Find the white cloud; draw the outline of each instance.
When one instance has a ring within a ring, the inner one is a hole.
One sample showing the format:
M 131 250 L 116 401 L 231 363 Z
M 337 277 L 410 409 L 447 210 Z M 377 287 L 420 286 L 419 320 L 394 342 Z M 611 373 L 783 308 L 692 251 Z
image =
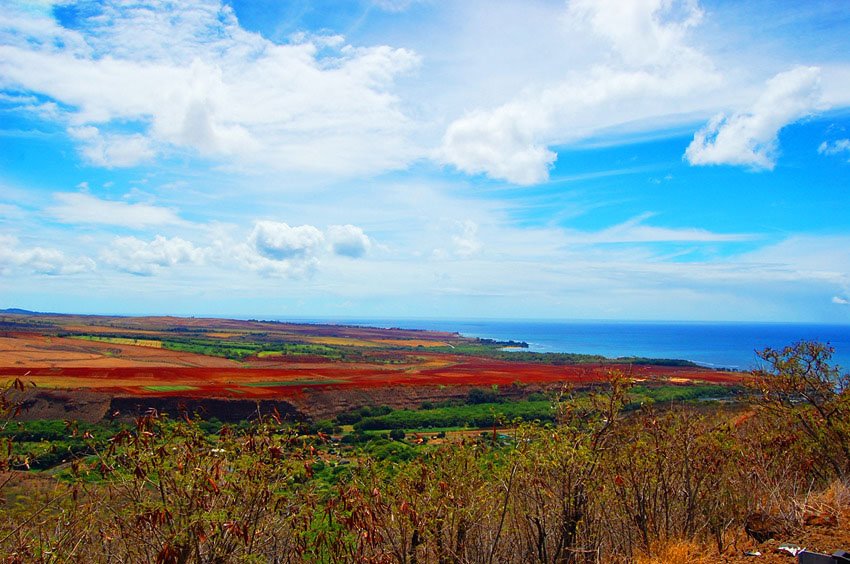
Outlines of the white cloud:
M 101 252 L 101 257 L 104 262 L 120 270 L 134 274 L 147 276 L 155 274 L 165 268 L 183 264 L 203 264 L 205 256 L 205 250 L 196 247 L 191 243 L 178 237 L 169 238 L 158 235 L 149 242 L 133 237 L 119 237 L 114 240 L 111 246 Z
M 90 271 L 95 268 L 95 263 L 89 257 L 80 257 L 72 258 L 68 257 L 62 252 L 56 249 L 37 246 L 26 248 L 19 247 L 18 240 L 11 236 L 0 235 L 0 274 L 8 274 L 16 270 L 21 270 L 38 274 L 55 275 L 61 275 L 76 274 Z
M 461 233 L 452 236 L 452 241 L 454 245 L 454 253 L 459 256 L 466 258 L 478 253 L 483 246 L 477 237 L 478 229 L 478 225 L 470 219 L 462 222 L 458 222 L 458 227 Z
M 757 265 L 765 279 L 776 277 L 789 280 L 816 280 L 831 283 L 843 288 L 850 284 L 850 252 L 836 252 L 836 249 L 850 249 L 850 236 L 826 236 L 794 235 L 775 244 L 766 246 L 736 258 L 736 262 L 743 264 Z
M 72 138 L 80 142 L 80 152 L 88 163 L 107 168 L 122 167 L 131 167 L 153 159 L 156 153 L 149 138 L 140 134 L 123 135 L 115 134 L 103 135 L 95 126 L 81 126 L 83 127 L 69 128 L 68 132 Z
M 91 195 L 83 193 L 55 193 L 54 197 L 60 204 L 47 208 L 47 212 L 61 222 L 75 224 L 91 224 L 110 225 L 134 228 L 140 228 L 148 226 L 168 224 L 179 224 L 183 222 L 174 211 L 168 208 L 139 203 L 128 203 L 116 201 L 103 200 Z
M 257 253 L 271 260 L 280 260 L 304 258 L 308 258 L 317 253 L 324 241 L 324 237 L 321 231 L 310 225 L 291 227 L 286 223 L 270 221 L 257 221 L 249 238 L 250 243 Z
M 645 221 L 655 215 L 651 213 L 644 213 L 617 225 L 595 232 L 569 232 L 566 239 L 571 243 L 594 244 L 621 243 L 653 243 L 676 242 L 695 242 L 699 243 L 720 242 L 736 242 L 752 240 L 754 236 L 746 234 L 723 234 L 697 228 L 669 228 L 646 225 Z
M 474 112 L 452 123 L 446 132 L 440 154 L 444 161 L 469 174 L 485 173 L 494 178 L 501 179 L 520 185 L 531 185 L 547 180 L 549 171 L 557 157 L 555 153 L 534 142 L 538 130 L 543 129 L 533 115 L 529 115 L 529 108 L 523 104 L 509 104 L 491 112 Z
M 256 221 L 246 241 L 232 242 L 225 237 L 217 239 L 212 251 L 221 265 L 231 267 L 235 263 L 264 276 L 288 278 L 299 278 L 312 275 L 317 271 L 322 256 L 330 252 L 336 255 L 357 258 L 362 257 L 372 247 L 372 241 L 361 228 L 350 224 L 330 226 L 325 233 L 311 225 L 290 226 L 286 223 L 266 220 Z
M 9 204 L 0 202 L 0 222 L 4 222 L 13 219 L 19 219 L 25 216 L 25 213 L 23 209 L 13 204 Z
M 837 296 L 833 296 L 831 300 L 833 304 L 842 305 L 850 305 L 850 300 Z
M 718 115 L 696 133 L 693 140 L 686 150 L 685 157 L 691 165 L 712 165 L 723 164 L 748 166 L 757 169 L 773 169 L 776 161 L 777 135 L 782 128 L 814 112 L 820 105 L 820 91 L 819 87 L 820 69 L 816 67 L 799 67 L 779 74 L 768 81 L 762 94 L 749 110 L 728 116 Z
M 698 24 L 704 15 L 695 0 L 676 1 L 662 0 L 633 0 L 625 3 L 620 0 L 572 0 L 568 6 L 568 16 L 573 27 L 589 25 L 598 35 L 607 39 L 617 56 L 634 65 L 648 65 L 669 64 L 672 60 L 685 58 L 696 60 L 704 58 L 699 52 L 685 45 L 687 31 Z
M 262 254 L 250 243 L 244 243 L 229 244 L 225 242 L 218 242 L 215 249 L 219 263 L 226 268 L 231 268 L 235 266 L 253 271 L 265 277 L 288 278 L 302 278 L 313 274 L 317 269 L 319 262 L 317 256 L 303 255 L 286 259 L 274 259 Z
M 402 12 L 408 9 L 415 4 L 423 0 L 372 0 L 373 6 L 385 11 L 393 13 Z
M 411 123 L 392 92 L 394 79 L 419 65 L 419 56 L 408 50 L 379 46 L 363 48 L 348 45 L 338 37 L 301 35 L 287 44 L 276 44 L 241 28 L 231 8 L 214 0 L 194 0 L 177 3 L 155 2 L 143 5 L 108 2 L 96 7 L 78 23 L 78 32 L 64 29 L 51 19 L 23 14 L 5 18 L 6 33 L 0 48 L 0 85 L 48 96 L 68 109 L 66 116 L 87 160 L 102 166 L 130 166 L 152 157 L 155 152 L 185 148 L 232 163 L 329 174 L 371 173 L 404 166 L 417 152 L 408 138 Z M 128 122 L 139 130 L 127 136 Z
M 493 109 L 472 111 L 449 124 L 435 158 L 470 174 L 483 174 L 520 185 L 529 185 L 545 181 L 557 156 L 548 146 L 574 142 L 616 127 L 639 127 L 642 121 L 675 121 L 690 112 L 703 109 L 722 82 L 710 59 L 687 44 L 687 31 L 699 21 L 701 13 L 694 2 L 670 2 L 659 0 L 624 3 L 611 1 L 577 1 L 570 4 L 563 19 L 571 33 L 564 41 L 599 45 L 599 51 L 608 55 L 602 62 L 578 69 L 572 64 L 569 72 L 541 88 L 528 87 L 516 98 Z
M 850 139 L 839 139 L 831 142 L 824 141 L 818 148 L 818 153 L 826 155 L 836 155 L 842 153 L 850 153 Z
M 370 238 L 365 234 L 361 228 L 350 224 L 344 225 L 335 225 L 331 226 L 327 229 L 326 236 L 331 245 L 332 250 L 336 255 L 358 258 L 362 256 L 370 249 L 372 244 Z

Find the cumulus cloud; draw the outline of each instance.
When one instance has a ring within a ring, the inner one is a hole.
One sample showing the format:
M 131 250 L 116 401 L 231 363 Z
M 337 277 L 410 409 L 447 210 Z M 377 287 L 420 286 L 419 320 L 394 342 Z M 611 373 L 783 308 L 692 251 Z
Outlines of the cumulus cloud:
M 141 203 L 130 203 L 115 201 L 103 200 L 89 194 L 81 193 L 55 193 L 54 197 L 58 204 L 47 208 L 47 212 L 61 222 L 75 224 L 95 224 L 139 228 L 156 225 L 171 224 L 178 224 L 183 222 L 172 209 Z
M 372 245 L 372 241 L 361 228 L 350 224 L 330 226 L 325 232 L 312 225 L 291 226 L 286 223 L 266 220 L 256 222 L 246 241 L 231 243 L 218 241 L 215 246 L 217 256 L 224 262 L 235 262 L 264 276 L 276 277 L 297 278 L 311 275 L 318 269 L 321 257 L 330 253 L 351 258 L 359 258 L 366 254 Z
M 117 134 L 103 135 L 96 127 L 88 126 L 69 128 L 70 136 L 80 142 L 79 150 L 84 159 L 93 165 L 109 168 L 131 167 L 150 160 L 156 155 L 150 139 L 142 134 L 122 135 Z
M 158 234 L 149 239 L 132 236 L 115 237 L 99 251 L 99 263 L 113 269 L 140 276 L 155 276 L 170 268 L 181 266 L 213 266 L 224 272 L 247 270 L 269 277 L 288 278 L 302 278 L 316 273 L 322 258 L 332 255 L 343 256 L 355 259 L 364 256 L 372 246 L 372 241 L 361 228 L 351 224 L 330 226 L 325 232 L 312 225 L 291 226 L 282 222 L 263 220 L 256 221 L 250 231 L 235 239 L 229 235 L 229 230 L 214 226 L 207 226 L 208 239 L 199 243 L 179 237 L 169 237 Z M 70 259 L 59 250 L 41 247 L 20 248 L 16 238 L 0 235 L 0 272 L 6 273 L 22 269 L 45 274 L 71 274 L 94 269 L 95 263 L 89 258 Z M 108 208 L 103 212 L 121 216 L 110 221 L 127 221 L 146 226 L 144 216 L 129 218 L 127 208 Z M 89 221 L 88 216 L 75 216 L 74 221 Z
M 626 62 L 637 65 L 669 64 L 671 60 L 684 58 L 699 60 L 704 58 L 699 52 L 685 44 L 686 32 L 701 21 L 704 14 L 695 0 L 676 1 L 662 0 L 634 0 L 627 2 L 616 0 L 572 0 L 568 6 L 568 16 L 572 24 L 589 25 L 598 35 L 607 39 L 613 52 Z
M 820 91 L 819 87 L 820 69 L 816 67 L 799 67 L 779 74 L 768 81 L 762 94 L 749 110 L 728 116 L 720 115 L 715 117 L 703 128 L 696 133 L 693 140 L 686 150 L 685 158 L 691 165 L 712 165 L 723 164 L 748 166 L 752 168 L 772 170 L 775 166 L 778 134 L 783 127 L 813 113 L 820 105 Z
M 412 51 L 384 46 L 354 47 L 340 38 L 301 34 L 284 44 L 276 44 L 241 28 L 231 7 L 216 0 L 191 0 L 177 3 L 158 1 L 136 5 L 111 0 L 81 12 L 73 30 L 62 27 L 51 15 L 14 14 L 4 19 L 4 40 L 0 48 L 0 84 L 45 96 L 61 104 L 72 135 L 80 144 L 82 154 L 90 163 L 103 166 L 129 166 L 153 157 L 156 152 L 185 149 L 233 163 L 266 166 L 288 170 L 346 174 L 379 171 L 404 166 L 415 152 L 408 138 L 411 123 L 393 92 L 395 78 L 419 65 L 419 57 Z M 138 130 L 127 134 L 128 125 Z
M 721 84 L 720 77 L 707 57 L 687 44 L 687 31 L 700 20 L 701 13 L 694 2 L 670 2 L 662 0 L 648 0 L 625 3 L 614 0 L 598 1 L 576 1 L 569 5 L 565 15 L 566 25 L 576 36 L 588 41 L 596 40 L 609 55 L 605 63 L 568 73 L 543 88 L 528 88 L 517 98 L 492 109 L 471 111 L 448 126 L 436 155 L 437 160 L 470 174 L 483 174 L 519 185 L 532 185 L 546 180 L 558 155 L 548 147 L 584 139 L 607 129 L 648 120 L 669 119 L 671 115 L 691 112 L 703 103 L 703 97 Z M 592 38 L 583 37 L 590 30 Z
M 843 153 L 850 153 L 850 139 L 839 139 L 831 142 L 824 141 L 818 148 L 818 153 L 826 155 L 835 155 Z
M 440 152 L 442 159 L 462 171 L 471 174 L 485 173 L 494 178 L 501 179 L 520 185 L 532 185 L 546 180 L 558 155 L 535 142 L 538 131 L 545 128 L 546 116 L 533 116 L 541 110 L 533 110 L 524 104 L 515 103 L 503 106 L 492 112 L 476 111 L 452 123 L 445 134 Z
M 26 248 L 21 248 L 17 239 L 11 236 L 0 235 L 0 273 L 8 274 L 18 270 L 37 274 L 58 275 L 76 274 L 91 271 L 96 267 L 93 260 L 87 257 L 69 257 L 59 250 L 52 248 L 47 248 L 38 246 Z
M 249 241 L 252 246 L 260 255 L 273 260 L 299 259 L 308 258 L 315 254 L 320 248 L 324 241 L 324 236 L 320 230 L 313 226 L 307 225 L 292 227 L 285 223 L 270 221 L 257 221 L 249 237 Z
M 370 248 L 372 244 L 370 238 L 366 235 L 362 229 L 353 225 L 348 224 L 344 225 L 334 225 L 329 227 L 326 234 L 327 238 L 330 243 L 332 251 L 337 255 L 358 258 L 364 255 Z
M 119 237 L 114 240 L 111 246 L 101 253 L 101 257 L 104 262 L 118 269 L 132 274 L 148 276 L 158 273 L 161 269 L 183 264 L 202 264 L 205 257 L 205 251 L 178 237 L 169 238 L 157 234 L 152 241 L 146 241 L 133 237 Z
M 217 245 L 219 262 L 230 268 L 236 265 L 265 277 L 298 279 L 312 275 L 318 267 L 319 263 L 318 257 L 306 255 L 287 259 L 272 259 L 262 254 L 250 243 L 243 242 L 234 244 Z

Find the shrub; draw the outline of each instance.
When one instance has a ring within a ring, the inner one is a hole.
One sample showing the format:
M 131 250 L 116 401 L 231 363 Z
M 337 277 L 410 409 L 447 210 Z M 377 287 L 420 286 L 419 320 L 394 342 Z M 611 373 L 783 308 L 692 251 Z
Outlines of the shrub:
M 768 364 L 754 372 L 754 384 L 761 393 L 762 405 L 780 419 L 782 425 L 789 425 L 803 436 L 817 464 L 830 467 L 836 476 L 845 481 L 850 475 L 850 375 L 841 373 L 838 368 L 830 364 L 833 352 L 832 347 L 819 343 L 802 341 L 779 350 L 768 348 L 758 354 Z

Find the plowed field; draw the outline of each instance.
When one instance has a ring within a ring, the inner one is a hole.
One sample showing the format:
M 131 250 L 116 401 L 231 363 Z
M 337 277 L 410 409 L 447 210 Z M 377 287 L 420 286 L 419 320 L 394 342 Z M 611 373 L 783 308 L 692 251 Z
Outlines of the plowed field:
M 124 317 L 8 314 L 0 318 L 0 381 L 19 378 L 43 389 L 83 390 L 123 396 L 267 399 L 296 397 L 307 391 L 318 392 L 452 386 L 508 386 L 514 384 L 588 384 L 604 380 L 609 370 L 620 370 L 635 379 L 674 383 L 699 382 L 738 383 L 743 375 L 697 368 L 648 365 L 584 364 L 559 365 L 499 359 L 493 356 L 501 345 L 468 338 L 454 333 L 332 325 L 298 324 L 239 320 L 161 317 L 134 318 Z M 471 348 L 487 354 L 459 354 L 455 348 Z
M 90 368 L 135 367 L 142 366 L 223 368 L 240 366 L 236 362 L 228 359 L 184 352 L 172 351 L 154 347 L 94 341 L 71 338 L 39 335 L 31 333 L 19 333 L 0 336 L 0 367 L 41 368 L 70 368 L 75 367 Z
M 175 395 L 201 397 L 280 398 L 298 395 L 308 388 L 365 388 L 407 386 L 448 386 L 459 385 L 489 387 L 493 385 L 506 386 L 515 383 L 565 384 L 584 385 L 603 381 L 610 370 L 619 370 L 639 380 L 681 383 L 685 381 L 694 381 L 730 384 L 740 382 L 742 375 L 701 369 L 655 366 L 601 365 L 558 366 L 436 355 L 420 355 L 421 363 L 386 366 L 325 362 L 293 364 L 283 368 L 247 368 L 235 366 L 195 367 L 154 365 L 118 366 L 0 368 L 0 378 L 11 379 L 17 377 L 43 388 L 83 389 L 112 394 L 154 396 Z

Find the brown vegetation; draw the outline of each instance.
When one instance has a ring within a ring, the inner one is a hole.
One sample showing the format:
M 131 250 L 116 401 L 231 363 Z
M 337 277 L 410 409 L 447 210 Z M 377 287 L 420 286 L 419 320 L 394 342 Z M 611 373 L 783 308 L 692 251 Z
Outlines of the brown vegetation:
M 765 357 L 774 369 L 758 375 L 760 397 L 744 409 L 680 407 L 622 412 L 630 382 L 614 372 L 606 390 L 579 401 L 567 396 L 559 402 L 556 426 L 520 425 L 512 429 L 510 442 L 500 446 L 496 434 L 428 448 L 407 461 L 378 460 L 362 455 L 333 483 L 315 481 L 316 468 L 334 461 L 323 435 L 308 437 L 283 424 L 276 413 L 243 433 L 225 429 L 215 438 L 205 435 L 186 413 L 172 423 L 151 412 L 137 419 L 134 429 L 121 431 L 106 448 L 70 465 L 70 481 L 46 485 L 12 481 L 0 526 L 0 543 L 12 562 L 86 561 L 91 562 L 306 562 L 778 562 L 790 559 L 777 551 L 782 541 L 830 552 L 847 545 L 850 492 L 845 473 L 850 462 L 841 443 L 850 421 L 846 380 L 828 367 L 829 349 L 818 345 L 802 344 Z M 789 389 L 801 377 L 807 385 Z M 763 556 L 745 556 L 744 551 L 759 551 Z

